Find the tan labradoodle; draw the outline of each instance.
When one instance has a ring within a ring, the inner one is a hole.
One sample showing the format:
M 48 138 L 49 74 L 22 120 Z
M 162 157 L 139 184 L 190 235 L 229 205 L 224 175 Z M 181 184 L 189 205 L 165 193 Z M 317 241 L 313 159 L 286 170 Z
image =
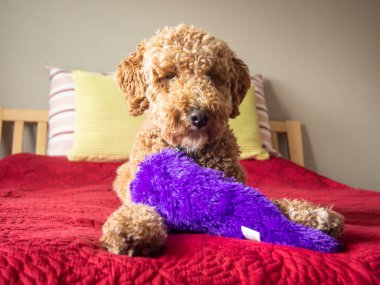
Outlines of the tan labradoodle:
M 228 120 L 239 115 L 239 106 L 250 86 L 249 69 L 224 42 L 195 27 L 181 25 L 176 27 L 165 27 L 157 32 L 153 37 L 140 43 L 136 51 L 119 64 L 116 77 L 120 87 L 127 99 L 130 113 L 136 117 L 146 111 L 148 118 L 140 130 L 131 152 L 130 160 L 118 169 L 114 186 L 114 190 L 124 204 L 110 216 L 103 227 L 102 245 L 108 250 L 116 254 L 141 255 L 153 255 L 163 247 L 166 241 L 167 233 L 163 219 L 152 207 L 130 203 L 129 183 L 134 177 L 138 164 L 146 155 L 157 152 L 167 147 L 184 149 L 201 165 L 223 171 L 229 177 L 235 177 L 238 181 L 245 182 L 245 175 L 239 163 L 239 149 L 235 137 L 228 124 Z M 317 228 L 337 237 L 343 230 L 343 219 L 341 215 L 329 209 L 320 207 L 303 201 L 282 199 L 273 202 L 293 221 Z

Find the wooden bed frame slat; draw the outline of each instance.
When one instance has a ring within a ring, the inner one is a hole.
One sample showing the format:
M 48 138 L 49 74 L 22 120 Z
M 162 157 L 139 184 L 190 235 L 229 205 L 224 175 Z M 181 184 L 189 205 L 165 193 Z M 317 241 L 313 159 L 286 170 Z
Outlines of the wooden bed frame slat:
M 46 154 L 47 138 L 47 130 L 48 126 L 47 122 L 45 122 L 39 121 L 37 124 L 37 131 L 36 150 L 36 154 L 44 155 Z
M 14 122 L 14 126 L 12 148 L 12 154 L 18 153 L 22 152 L 24 127 L 25 123 L 37 123 L 36 154 L 46 155 L 48 120 L 48 111 L 44 110 L 33 110 L 11 109 L 4 109 L 0 108 L 0 144 L 1 142 L 2 121 Z M 272 145 L 275 150 L 279 151 L 279 145 L 278 134 L 282 133 L 286 135 L 288 145 L 289 159 L 299 165 L 304 166 L 304 159 L 302 139 L 302 135 L 301 122 L 293 120 L 289 120 L 287 121 L 270 121 L 272 137 Z
M 15 121 L 14 124 L 13 136 L 12 145 L 12 154 L 20 153 L 22 152 L 24 137 L 24 121 Z
M 35 110 L 15 109 L 2 109 L 3 116 L 3 120 L 8 121 L 21 121 L 33 123 L 40 122 L 47 122 L 48 120 L 48 111 L 46 110 Z
M 271 135 L 272 147 L 279 152 L 279 142 L 277 132 L 273 132 L 272 130 Z

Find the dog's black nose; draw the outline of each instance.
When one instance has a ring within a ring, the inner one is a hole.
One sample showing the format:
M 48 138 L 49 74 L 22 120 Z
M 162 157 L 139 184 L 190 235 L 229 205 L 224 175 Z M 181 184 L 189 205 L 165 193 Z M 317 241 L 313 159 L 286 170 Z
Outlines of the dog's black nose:
M 201 128 L 207 124 L 209 117 L 209 115 L 207 111 L 203 109 L 191 109 L 189 113 L 189 119 L 192 125 L 198 128 Z

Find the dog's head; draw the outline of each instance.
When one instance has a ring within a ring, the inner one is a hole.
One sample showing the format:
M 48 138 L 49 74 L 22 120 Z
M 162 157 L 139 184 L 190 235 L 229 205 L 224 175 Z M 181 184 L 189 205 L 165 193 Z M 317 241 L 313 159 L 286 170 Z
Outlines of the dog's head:
M 228 119 L 236 117 L 239 113 L 239 107 L 250 85 L 249 73 L 248 68 L 235 54 L 224 41 L 219 40 L 203 31 L 191 26 L 182 25 L 175 27 L 166 27 L 160 30 L 150 39 L 139 44 L 137 51 L 120 63 L 115 77 L 129 104 L 129 112 L 133 115 L 138 116 L 148 109 L 150 122 L 161 129 L 161 137 L 171 145 L 183 147 L 192 150 L 196 150 L 220 138 L 226 130 L 228 125 Z

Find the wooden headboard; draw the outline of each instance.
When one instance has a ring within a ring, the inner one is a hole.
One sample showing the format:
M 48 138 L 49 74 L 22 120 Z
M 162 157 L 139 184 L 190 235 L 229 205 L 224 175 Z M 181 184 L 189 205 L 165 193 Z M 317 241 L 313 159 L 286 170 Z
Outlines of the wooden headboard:
M 33 123 L 37 124 L 36 148 L 35 153 L 38 154 L 46 154 L 47 140 L 48 114 L 47 110 L 30 110 L 10 109 L 6 109 L 0 108 L 0 144 L 1 140 L 2 128 L 3 122 L 13 122 L 14 126 L 13 129 L 12 150 L 12 154 L 20 153 L 24 150 L 22 149 L 24 137 L 24 127 L 25 123 Z
M 11 109 L 6 109 L 0 108 L 0 144 L 1 142 L 1 135 L 3 122 L 13 122 L 14 126 L 13 130 L 12 149 L 12 154 L 20 153 L 24 150 L 22 148 L 24 136 L 24 127 L 25 123 L 33 123 L 37 124 L 36 146 L 35 153 L 37 154 L 46 155 L 48 119 L 48 111 L 44 110 L 33 110 Z M 284 134 L 287 141 L 287 147 L 289 158 L 291 161 L 299 165 L 304 166 L 304 160 L 301 125 L 300 121 L 290 120 L 284 121 L 270 121 L 273 148 L 279 151 L 280 148 L 278 136 L 280 134 Z

